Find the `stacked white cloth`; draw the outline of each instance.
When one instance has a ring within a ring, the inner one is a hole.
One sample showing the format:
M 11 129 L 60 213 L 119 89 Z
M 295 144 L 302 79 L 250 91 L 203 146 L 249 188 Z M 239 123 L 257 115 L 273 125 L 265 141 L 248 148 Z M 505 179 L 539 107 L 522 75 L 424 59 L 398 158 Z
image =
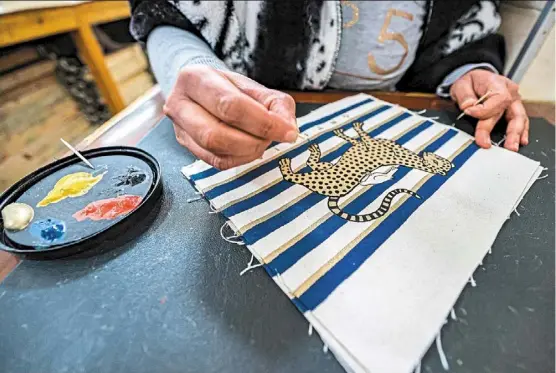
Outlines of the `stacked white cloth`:
M 470 136 L 452 127 L 444 125 L 368 95 L 359 94 L 322 107 L 299 120 L 301 135 L 295 144 L 273 144 L 260 159 L 239 167 L 221 172 L 198 160 L 181 171 L 208 200 L 213 208 L 226 216 L 232 228 L 279 286 L 305 316 L 348 372 L 384 372 L 408 373 L 414 369 L 438 333 L 462 290 L 490 248 L 503 224 L 542 171 L 538 162 L 495 146 L 487 150 L 478 148 Z M 322 163 L 307 162 L 310 156 Z M 356 161 L 346 162 L 355 153 Z

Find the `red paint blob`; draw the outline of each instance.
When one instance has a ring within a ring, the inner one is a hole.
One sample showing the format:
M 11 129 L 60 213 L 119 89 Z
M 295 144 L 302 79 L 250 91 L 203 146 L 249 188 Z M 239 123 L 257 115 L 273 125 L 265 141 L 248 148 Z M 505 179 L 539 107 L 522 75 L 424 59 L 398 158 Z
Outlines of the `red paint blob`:
M 100 200 L 90 203 L 84 208 L 72 215 L 76 220 L 81 222 L 88 218 L 94 221 L 105 220 L 110 220 L 129 213 L 135 209 L 142 201 L 142 197 L 131 195 L 123 195 L 118 197 Z

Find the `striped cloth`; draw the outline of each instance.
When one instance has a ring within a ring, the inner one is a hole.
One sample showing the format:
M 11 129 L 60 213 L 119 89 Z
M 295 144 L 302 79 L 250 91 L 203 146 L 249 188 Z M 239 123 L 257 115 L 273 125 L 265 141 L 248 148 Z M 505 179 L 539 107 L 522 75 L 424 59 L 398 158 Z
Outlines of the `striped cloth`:
M 182 172 L 208 200 L 213 208 L 225 215 L 233 229 L 278 285 L 310 322 L 348 372 L 409 372 L 413 370 L 439 331 L 460 293 L 489 249 L 503 224 L 542 170 L 539 163 L 501 148 L 480 149 L 467 134 L 371 96 L 359 94 L 322 107 L 299 120 L 301 135 L 295 144 L 272 144 L 260 159 L 249 164 L 221 172 L 200 161 L 183 168 Z M 333 130 L 342 129 L 344 135 L 360 141 L 354 123 L 363 122 L 362 130 L 375 140 L 389 139 L 422 157 L 430 156 L 452 166 L 443 174 L 400 165 L 386 165 L 368 174 L 347 194 L 338 198 L 337 207 L 350 215 L 364 215 L 379 211 L 384 214 L 369 221 L 350 221 L 333 212 L 327 195 L 313 192 L 303 185 L 285 180 L 279 165 L 285 157 L 291 159 L 291 170 L 297 174 L 310 172 L 312 168 L 306 165 L 312 144 L 318 144 L 322 162 L 336 163 L 354 145 Z

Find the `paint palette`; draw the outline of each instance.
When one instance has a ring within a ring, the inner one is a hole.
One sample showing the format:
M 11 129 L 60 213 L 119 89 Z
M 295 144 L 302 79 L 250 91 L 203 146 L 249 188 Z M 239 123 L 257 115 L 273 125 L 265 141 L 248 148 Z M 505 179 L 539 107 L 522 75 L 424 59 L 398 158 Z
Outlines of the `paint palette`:
M 81 152 L 96 168 L 91 169 L 73 155 L 50 164 L 29 175 L 7 190 L 0 198 L 0 210 L 14 202 L 26 204 L 34 208 L 34 217 L 27 227 L 19 231 L 4 229 L 4 223 L 0 219 L 0 249 L 14 253 L 37 258 L 52 258 L 70 255 L 102 244 L 112 236 L 128 232 L 131 226 L 138 227 L 144 232 L 143 217 L 159 203 L 159 198 L 162 192 L 160 169 L 157 161 L 151 155 L 140 149 L 128 147 L 107 147 Z

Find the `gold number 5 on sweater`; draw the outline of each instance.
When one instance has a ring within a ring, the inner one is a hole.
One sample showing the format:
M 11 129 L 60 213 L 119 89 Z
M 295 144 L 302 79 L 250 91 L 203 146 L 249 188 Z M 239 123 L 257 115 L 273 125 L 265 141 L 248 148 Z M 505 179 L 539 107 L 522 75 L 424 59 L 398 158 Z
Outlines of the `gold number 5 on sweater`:
M 404 11 L 393 9 L 389 9 L 380 33 L 378 40 L 380 43 L 384 43 L 389 40 L 397 41 L 404 49 L 404 53 L 399 63 L 391 69 L 384 69 L 379 67 L 374 57 L 370 52 L 368 55 L 368 64 L 370 69 L 375 73 L 381 75 L 385 75 L 393 72 L 400 68 L 407 56 L 409 51 L 407 42 L 401 33 L 393 32 L 389 32 L 388 28 L 391 22 L 392 16 L 402 17 L 410 21 L 413 21 L 413 15 Z

